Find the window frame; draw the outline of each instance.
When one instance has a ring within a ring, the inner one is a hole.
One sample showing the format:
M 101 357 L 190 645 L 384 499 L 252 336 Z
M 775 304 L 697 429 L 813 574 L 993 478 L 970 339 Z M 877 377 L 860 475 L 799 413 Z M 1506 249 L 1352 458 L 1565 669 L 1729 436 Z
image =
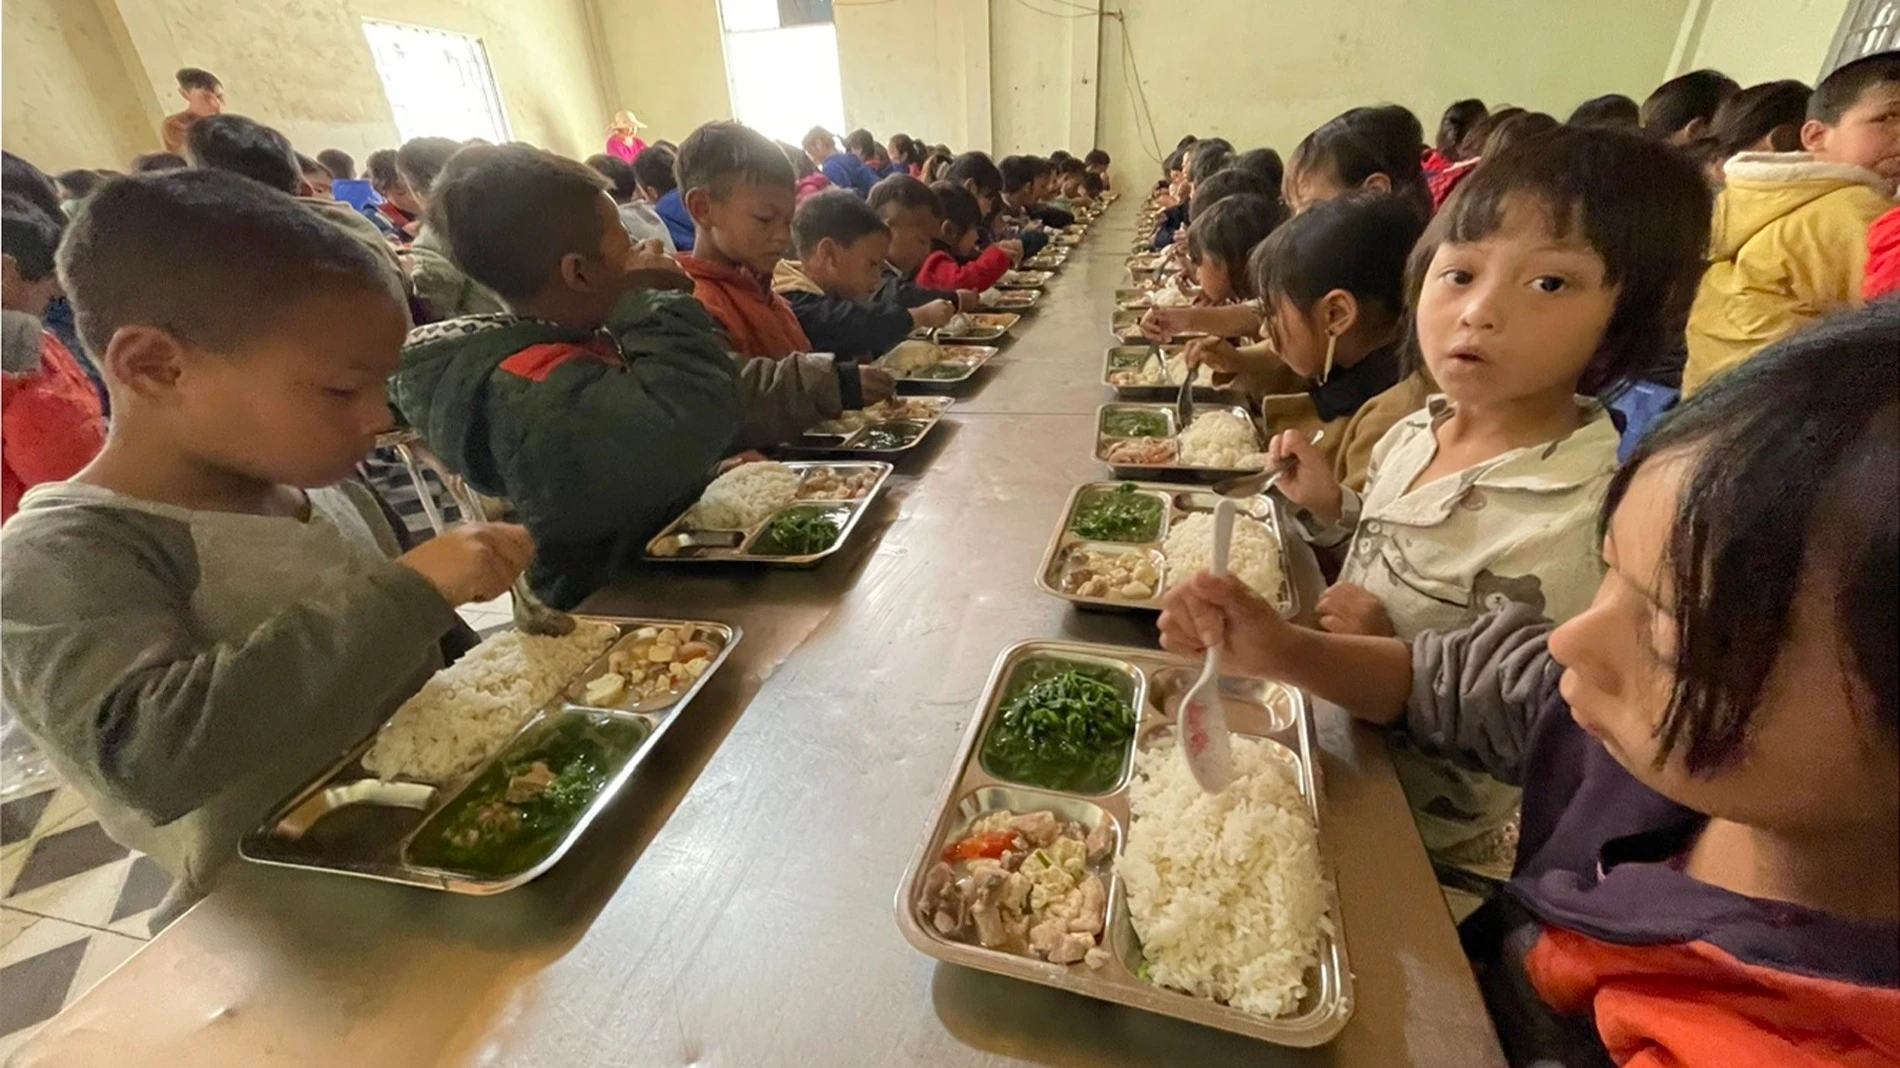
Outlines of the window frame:
M 470 53 L 482 76 L 478 81 L 493 127 L 493 136 L 478 134 L 498 144 L 514 140 L 512 126 L 485 40 L 481 35 L 393 19 L 361 15 L 360 20 L 372 61 L 399 136 L 403 141 L 422 136 L 450 136 L 434 130 L 412 132 L 404 129 L 402 114 L 382 66 L 378 61 L 377 46 L 371 27 L 378 26 L 409 33 L 461 39 L 471 44 Z

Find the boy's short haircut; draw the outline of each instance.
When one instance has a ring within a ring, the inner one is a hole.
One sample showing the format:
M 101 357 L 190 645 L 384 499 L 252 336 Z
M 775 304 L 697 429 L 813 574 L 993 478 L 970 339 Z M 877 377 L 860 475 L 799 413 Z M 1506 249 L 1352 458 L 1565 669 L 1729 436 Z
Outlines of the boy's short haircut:
M 190 169 L 123 177 L 100 188 L 67 231 L 58 253 L 59 277 L 74 307 L 78 333 L 90 352 L 103 355 L 117 330 L 128 325 L 158 325 L 188 344 L 227 354 L 276 327 L 276 314 L 294 307 L 311 293 L 349 287 L 376 292 L 399 306 L 403 300 L 400 283 L 388 263 L 358 238 L 289 196 L 231 173 L 212 169 Z
M 1723 158 L 1746 150 L 1765 138 L 1775 138 L 1770 151 L 1800 151 L 1799 131 L 1808 115 L 1812 91 L 1805 83 L 1790 79 L 1764 83 L 1746 88 L 1722 103 L 1710 125 L 1709 136 Z
M 1186 147 L 1174 149 L 1163 161 L 1163 174 L 1170 174 L 1182 169 L 1186 155 Z
M 0 152 L 0 193 L 27 201 L 56 220 L 63 218 L 60 193 L 52 179 L 31 162 L 9 151 Z
M 1073 154 L 1064 149 L 1058 149 L 1051 152 L 1047 158 L 1051 164 L 1060 167 L 1068 161 L 1076 158 Z
M 617 203 L 628 203 L 638 195 L 638 181 L 632 164 L 620 157 L 604 153 L 600 153 L 588 157 L 584 162 L 608 181 L 610 194 Z
M 1408 204 L 1387 192 L 1363 191 L 1317 203 L 1277 228 L 1255 248 L 1248 263 L 1246 293 L 1272 301 L 1283 296 L 1303 312 L 1333 289 L 1350 293 L 1359 301 L 1376 303 L 1394 320 L 1406 313 L 1405 277 L 1407 260 L 1425 225 Z
M 1105 184 L 1100 174 L 1090 171 L 1084 173 L 1081 180 L 1085 191 L 1089 197 L 1095 198 L 1105 191 Z
M 1197 262 L 1212 258 L 1229 267 L 1236 276 L 1245 274 L 1249 255 L 1255 246 L 1268 237 L 1286 218 L 1285 208 L 1276 200 L 1254 194 L 1244 194 L 1225 198 L 1210 207 L 1204 215 L 1194 220 L 1188 234 L 1189 255 Z
M 380 149 L 371 153 L 365 160 L 365 173 L 375 188 L 391 188 L 402 180 L 396 165 L 396 151 L 392 149 Z
M 675 178 L 682 193 L 704 187 L 715 200 L 726 198 L 740 182 L 748 182 L 771 187 L 793 188 L 798 180 L 792 165 L 775 143 L 756 131 L 734 120 L 704 123 L 682 142 L 675 162 Z
M 426 210 L 428 225 L 446 239 L 451 259 L 473 279 L 509 301 L 526 301 L 541 292 L 557 275 L 562 257 L 574 253 L 597 258 L 604 233 L 597 203 L 608 182 L 584 164 L 527 145 L 476 145 L 458 152 L 438 176 Z
M 195 168 L 221 170 L 245 176 L 278 190 L 294 194 L 301 189 L 302 171 L 288 138 L 277 130 L 244 116 L 226 113 L 203 118 L 192 124 L 187 134 L 186 155 Z
M 81 169 L 67 170 L 53 177 L 55 184 L 63 198 L 70 200 L 84 200 L 111 176 L 96 169 Z
M 1696 120 L 1711 121 L 1722 102 L 1740 90 L 1740 85 L 1733 79 L 1713 69 L 1703 69 L 1683 74 L 1664 82 L 1645 99 L 1639 109 L 1642 129 L 1652 136 L 1667 138 L 1679 132 Z
M 1863 94 L 1876 85 L 1900 82 L 1900 51 L 1891 50 L 1863 57 L 1842 65 L 1822 79 L 1815 88 L 1809 102 L 1808 118 L 1832 126 L 1839 122 L 1843 113 L 1859 101 Z
M 1189 203 L 1188 218 L 1197 224 L 1200 217 L 1215 204 L 1231 196 L 1248 195 L 1260 196 L 1276 201 L 1281 200 L 1278 184 L 1269 183 L 1255 171 L 1238 167 L 1229 167 L 1218 172 L 1201 183 L 1197 183 Z
M 1196 143 L 1200 139 L 1195 135 L 1189 133 L 1180 138 L 1177 143 L 1176 148 L 1178 150 L 1186 149 Z
M 316 158 L 334 179 L 347 180 L 356 178 L 355 162 L 352 156 L 339 149 L 326 149 L 319 152 Z
M 1083 161 L 1073 156 L 1069 156 L 1059 161 L 1051 159 L 1051 163 L 1056 173 L 1063 176 L 1080 175 L 1087 172 L 1087 168 Z
M 1644 465 L 1671 457 L 1690 456 L 1661 567 L 1673 589 L 1668 603 L 1679 632 L 1672 656 L 1673 692 L 1658 725 L 1659 761 L 1678 749 L 1690 775 L 1706 774 L 1745 760 L 1762 705 L 1789 641 L 1803 584 L 1817 580 L 1830 587 L 1825 610 L 1839 636 L 1835 659 L 1859 683 L 1850 694 L 1858 716 L 1891 738 L 1900 727 L 1900 667 L 1894 655 L 1898 622 L 1894 589 L 1900 581 L 1900 494 L 1893 473 L 1900 464 L 1900 423 L 1895 385 L 1900 378 L 1900 301 L 1886 300 L 1830 316 L 1771 345 L 1670 412 L 1647 431 L 1607 487 L 1602 513 L 1604 527 Z
M 860 157 L 877 155 L 879 147 L 875 137 L 867 129 L 859 128 L 848 133 L 844 139 L 844 145 L 847 150 Z
M 1481 99 L 1467 98 L 1453 102 L 1443 113 L 1436 135 L 1435 148 L 1448 162 L 1456 162 L 1463 158 L 1461 145 L 1474 126 L 1488 116 L 1489 110 Z
M 321 175 L 327 177 L 333 177 L 325 166 L 316 159 L 300 152 L 294 152 L 294 157 L 298 162 L 300 173 L 304 175 Z
M 1573 126 L 1597 126 L 1634 130 L 1640 128 L 1640 108 L 1635 100 L 1622 94 L 1612 93 L 1592 98 L 1579 104 L 1567 118 L 1565 124 Z
M 61 224 L 27 201 L 9 195 L 4 198 L 4 207 L 0 211 L 0 252 L 13 259 L 20 276 L 27 281 L 36 282 L 46 278 L 55 271 L 57 250 L 61 239 Z
M 890 230 L 878 213 L 865 199 L 846 189 L 829 189 L 814 195 L 797 207 L 791 226 L 791 234 L 797 255 L 804 260 L 815 253 L 821 241 L 828 238 L 841 245 L 847 247 L 872 234 L 889 234 Z
M 150 173 L 187 168 L 190 164 L 182 155 L 162 151 L 142 154 L 132 159 L 129 169 L 131 173 Z
M 1001 193 L 1003 189 L 1003 179 L 997 165 L 988 154 L 980 151 L 969 151 L 955 157 L 939 177 L 945 180 L 961 184 L 966 181 L 974 182 L 981 194 L 991 196 Z
M 880 214 L 888 207 L 899 211 L 917 209 L 929 210 L 933 218 L 941 220 L 944 216 L 943 204 L 930 185 L 916 177 L 902 174 L 894 174 L 881 180 L 873 186 L 866 201 L 869 207 Z
M 216 76 L 204 69 L 192 67 L 186 67 L 178 70 L 175 74 L 176 83 L 181 90 L 215 90 L 221 88 L 221 82 Z
M 428 196 L 434 181 L 451 157 L 463 147 L 461 143 L 444 137 L 419 137 L 407 141 L 395 151 L 395 165 L 398 172 L 414 193 L 420 196 Z
M 650 145 L 636 157 L 632 164 L 637 182 L 641 186 L 651 188 L 663 195 L 677 187 L 675 174 L 676 154 L 672 149 L 658 145 Z
M 1579 236 L 1604 260 L 1607 283 L 1620 288 L 1598 353 L 1579 381 L 1578 392 L 1603 396 L 1664 366 L 1676 346 L 1703 269 L 1712 215 L 1712 194 L 1700 170 L 1681 153 L 1656 138 L 1618 130 L 1560 126 L 1555 129 L 1515 140 L 1471 171 L 1437 214 L 1416 246 L 1408 271 L 1408 304 L 1414 308 L 1436 249 L 1446 243 L 1473 244 L 1499 231 L 1510 205 L 1528 200 L 1546 212 L 1558 238 Z
M 978 227 L 982 221 L 981 208 L 974 194 L 957 182 L 941 180 L 930 185 L 931 191 L 937 195 L 942 208 L 944 221 L 948 223 L 955 234 L 960 235 Z
M 1034 158 L 1020 155 L 1009 155 L 996 162 L 996 169 L 1000 177 L 1002 192 L 1013 193 L 1034 183 L 1039 171 Z
M 831 132 L 822 126 L 814 126 L 801 138 L 800 147 L 810 153 L 836 148 L 836 138 Z
M 1085 165 L 1107 167 L 1112 163 L 1109 153 L 1099 148 L 1095 148 L 1088 151 L 1084 157 Z
M 1235 155 L 1229 150 L 1203 143 L 1196 146 L 1189 163 L 1188 176 L 1190 182 L 1197 185 L 1234 163 Z
M 1284 163 L 1279 153 L 1275 149 L 1263 147 L 1250 150 L 1235 157 L 1231 169 L 1239 169 L 1254 173 L 1274 189 L 1276 197 L 1284 179 Z

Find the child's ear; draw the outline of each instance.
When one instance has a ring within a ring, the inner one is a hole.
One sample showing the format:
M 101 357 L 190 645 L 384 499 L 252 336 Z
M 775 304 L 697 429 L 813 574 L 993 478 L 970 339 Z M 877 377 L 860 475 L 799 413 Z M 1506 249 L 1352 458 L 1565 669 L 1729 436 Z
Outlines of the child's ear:
M 1322 327 L 1327 334 L 1337 337 L 1343 336 L 1353 328 L 1357 321 L 1359 310 L 1356 297 L 1345 289 L 1333 289 L 1322 296 L 1316 309 Z
M 682 195 L 682 201 L 695 224 L 703 224 L 708 221 L 711 201 L 709 190 L 702 187 L 697 187 L 685 191 Z
M 1369 176 L 1361 182 L 1359 189 L 1383 193 L 1388 193 L 1392 191 L 1392 182 L 1390 176 L 1382 172 L 1378 172 Z
M 1801 150 L 1812 153 L 1824 151 L 1833 128 L 1820 120 L 1810 119 L 1804 122 L 1800 130 Z
M 136 396 L 161 403 L 167 403 L 185 377 L 192 355 L 177 337 L 160 327 L 148 325 L 127 325 L 116 330 L 109 340 L 101 363 L 110 377 L 119 381 Z

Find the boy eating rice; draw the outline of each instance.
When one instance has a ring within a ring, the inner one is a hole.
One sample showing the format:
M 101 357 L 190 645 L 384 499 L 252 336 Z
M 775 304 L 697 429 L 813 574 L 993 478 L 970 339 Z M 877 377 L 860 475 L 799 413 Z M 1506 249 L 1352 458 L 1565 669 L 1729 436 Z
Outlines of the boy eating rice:
M 950 301 L 937 300 L 910 309 L 898 303 L 875 300 L 892 240 L 891 231 L 868 204 L 849 191 L 833 189 L 817 195 L 798 208 L 792 230 L 799 261 L 781 260 L 774 273 L 774 290 L 790 304 L 812 345 L 843 360 L 862 361 L 879 357 L 918 329 L 946 326 L 956 309 Z

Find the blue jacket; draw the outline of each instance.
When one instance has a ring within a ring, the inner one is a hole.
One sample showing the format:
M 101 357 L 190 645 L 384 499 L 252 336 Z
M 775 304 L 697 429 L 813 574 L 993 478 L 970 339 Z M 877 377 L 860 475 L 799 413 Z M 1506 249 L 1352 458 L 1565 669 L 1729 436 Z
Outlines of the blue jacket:
M 820 166 L 820 170 L 834 186 L 853 190 L 861 197 L 867 197 L 878 179 L 864 162 L 855 155 L 845 152 L 838 152 L 827 158 Z
M 696 230 L 694 223 L 684 205 L 680 191 L 676 188 L 664 194 L 654 205 L 654 209 L 666 226 L 673 239 L 677 252 L 692 253 L 695 244 Z

